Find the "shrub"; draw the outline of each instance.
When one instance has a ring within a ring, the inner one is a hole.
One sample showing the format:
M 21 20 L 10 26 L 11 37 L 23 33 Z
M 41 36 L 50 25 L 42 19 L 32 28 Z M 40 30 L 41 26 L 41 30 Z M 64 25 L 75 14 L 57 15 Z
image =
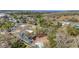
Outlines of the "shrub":
M 54 40 L 56 37 L 56 33 L 54 32 L 50 32 L 48 35 L 48 39 L 50 43 L 50 45 L 52 48 L 56 46 L 56 41 Z
M 3 22 L 5 23 L 1 25 L 0 28 L 2 30 L 8 29 L 14 26 L 16 24 L 14 23 L 9 21 L 5 21 L 7 22 Z
M 24 42 L 17 40 L 19 41 L 14 42 L 11 46 L 13 47 L 11 48 L 25 48 L 26 46 L 24 43 Z
M 68 34 L 72 35 L 70 36 L 75 36 L 79 35 L 79 30 L 78 30 L 73 27 L 68 27 L 67 30 Z

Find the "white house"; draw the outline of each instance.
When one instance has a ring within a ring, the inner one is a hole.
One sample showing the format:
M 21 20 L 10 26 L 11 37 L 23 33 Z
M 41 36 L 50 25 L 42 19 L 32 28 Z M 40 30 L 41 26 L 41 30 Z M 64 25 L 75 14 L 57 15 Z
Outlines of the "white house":
M 1 13 L 0 12 L 0 17 L 2 17 L 6 15 L 7 14 Z
M 69 23 L 71 22 L 62 22 L 62 26 L 67 25 L 71 24 Z
M 71 22 L 67 20 L 60 22 L 62 23 L 62 27 L 63 26 L 71 24 Z

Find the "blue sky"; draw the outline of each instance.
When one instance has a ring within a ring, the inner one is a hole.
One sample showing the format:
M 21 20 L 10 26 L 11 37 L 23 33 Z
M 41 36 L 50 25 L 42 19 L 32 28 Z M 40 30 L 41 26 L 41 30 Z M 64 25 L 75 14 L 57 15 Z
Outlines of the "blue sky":
M 62 12 L 66 10 L 64 10 L 31 10 L 34 12 Z

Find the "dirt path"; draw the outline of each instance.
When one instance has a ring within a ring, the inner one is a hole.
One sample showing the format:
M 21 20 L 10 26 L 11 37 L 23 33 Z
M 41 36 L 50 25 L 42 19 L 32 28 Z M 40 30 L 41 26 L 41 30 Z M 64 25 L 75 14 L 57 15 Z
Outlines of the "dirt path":
M 46 48 L 50 47 L 49 42 L 49 40 L 47 38 L 49 37 L 45 36 L 43 37 L 36 37 L 36 38 L 35 42 L 34 40 L 32 44 L 34 44 L 38 42 L 40 42 L 42 45 L 42 42 L 45 48 Z

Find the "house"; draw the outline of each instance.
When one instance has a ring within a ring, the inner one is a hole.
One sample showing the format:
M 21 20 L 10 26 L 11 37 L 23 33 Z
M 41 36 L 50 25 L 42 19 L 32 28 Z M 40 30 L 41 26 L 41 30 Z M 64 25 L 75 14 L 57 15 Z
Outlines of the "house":
M 64 22 L 63 21 L 62 26 L 67 25 L 71 24 L 69 23 L 71 22 Z
M 0 17 L 2 17 L 7 16 L 3 13 L 0 13 Z
M 69 25 L 71 24 L 71 22 L 66 20 L 61 22 L 62 24 L 62 26 Z
M 32 38 L 27 35 L 23 32 L 19 33 L 21 40 L 22 40 L 28 44 L 31 45 L 32 41 Z
M 74 26 L 75 29 L 79 29 L 79 24 L 77 24 L 75 25 Z

